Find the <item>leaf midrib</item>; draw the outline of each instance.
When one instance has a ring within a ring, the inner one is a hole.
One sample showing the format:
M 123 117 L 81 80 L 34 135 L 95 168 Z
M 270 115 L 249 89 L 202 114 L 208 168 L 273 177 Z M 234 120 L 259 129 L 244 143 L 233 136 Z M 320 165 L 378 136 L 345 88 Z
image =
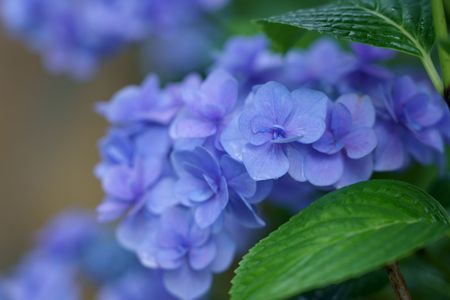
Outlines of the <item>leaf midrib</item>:
M 406 36 L 419 51 L 423 57 L 424 57 L 430 54 L 425 50 L 421 44 L 417 42 L 417 39 L 413 36 L 399 24 L 394 21 L 396 20 L 393 20 L 375 10 L 371 10 L 363 6 L 358 5 L 354 3 L 354 6 L 384 20 L 386 22 L 398 29 L 404 36 Z

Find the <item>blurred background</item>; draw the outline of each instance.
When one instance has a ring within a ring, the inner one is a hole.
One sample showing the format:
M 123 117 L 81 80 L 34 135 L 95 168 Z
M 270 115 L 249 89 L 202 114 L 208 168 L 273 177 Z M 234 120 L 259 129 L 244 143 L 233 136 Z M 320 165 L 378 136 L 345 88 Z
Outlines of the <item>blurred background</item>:
M 126 51 L 103 65 L 92 81 L 79 83 L 68 78 L 50 75 L 43 67 L 39 56 L 31 53 L 18 41 L 11 39 L 3 33 L 0 36 L 0 148 L 0 198 L 0 271 L 13 266 L 32 244 L 32 236 L 49 218 L 64 209 L 70 207 L 94 209 L 102 198 L 101 187 L 91 172 L 98 159 L 96 143 L 106 130 L 106 123 L 93 110 L 96 101 L 109 99 L 115 91 L 126 85 L 140 82 L 135 50 Z

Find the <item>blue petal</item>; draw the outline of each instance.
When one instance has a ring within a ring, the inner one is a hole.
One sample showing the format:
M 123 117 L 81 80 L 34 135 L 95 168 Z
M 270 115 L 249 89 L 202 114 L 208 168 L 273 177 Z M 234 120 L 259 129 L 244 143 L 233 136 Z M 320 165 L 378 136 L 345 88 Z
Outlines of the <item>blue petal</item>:
M 217 129 L 215 124 L 211 121 L 205 118 L 194 116 L 184 113 L 180 113 L 175 119 L 172 124 L 170 128 L 170 135 L 173 139 L 188 138 L 202 138 L 210 136 L 216 133 Z
M 336 188 L 340 188 L 358 182 L 367 180 L 371 177 L 373 169 L 373 159 L 372 155 L 366 155 L 368 156 L 358 159 L 354 159 L 344 158 L 344 169 L 343 174 L 340 180 L 335 184 Z
M 254 96 L 254 103 L 257 110 L 261 117 L 267 118 L 273 122 L 272 124 L 280 125 L 284 125 L 289 116 L 294 108 L 294 104 L 289 91 L 281 84 L 273 81 L 265 84 L 258 88 Z
M 335 101 L 344 105 L 350 112 L 352 116 L 352 125 L 356 127 L 372 127 L 375 122 L 375 109 L 370 98 L 368 96 L 364 96 L 356 94 L 347 94 L 343 95 Z
M 196 299 L 205 294 L 209 289 L 212 283 L 212 275 L 210 270 L 206 269 L 198 271 L 193 270 L 185 263 L 181 268 L 174 270 L 170 270 L 164 271 L 163 277 L 165 286 L 169 292 L 180 299 L 187 300 L 191 300 Z
M 373 129 L 369 128 L 360 128 L 353 130 L 344 137 L 341 142 L 345 145 L 345 150 L 348 157 L 352 159 L 359 159 L 367 155 L 373 151 L 377 145 L 377 141 L 375 133 Z
M 160 214 L 168 208 L 177 204 L 177 199 L 174 194 L 175 179 L 168 177 L 162 179 L 150 190 L 144 195 L 147 210 L 148 210 L 154 214 Z
M 229 210 L 233 218 L 239 223 L 244 226 L 248 228 L 259 228 L 265 226 L 265 222 L 259 217 L 253 207 L 244 199 L 238 196 L 230 198 Z
M 400 130 L 396 124 L 389 124 L 380 122 L 375 126 L 375 131 L 377 139 L 377 146 L 374 153 L 374 169 L 377 171 L 390 171 L 397 170 L 403 167 L 407 161 L 407 156 L 404 145 L 401 138 L 402 134 Z
M 291 94 L 295 102 L 295 108 L 297 114 L 313 116 L 322 120 L 325 120 L 327 112 L 327 103 L 329 100 L 327 96 L 323 93 L 319 91 L 314 90 L 305 88 L 294 90 Z
M 331 111 L 330 120 L 330 129 L 336 139 L 339 139 L 346 135 L 350 131 L 352 127 L 352 116 L 349 110 L 342 104 L 336 103 L 333 107 Z
M 212 264 L 211 269 L 215 272 L 222 272 L 229 268 L 233 260 L 236 250 L 235 240 L 231 239 L 229 235 L 224 232 L 219 233 L 221 234 L 215 235 L 214 239 L 216 244 L 216 249 L 217 249 L 215 258 Z
M 220 69 L 216 69 L 210 73 L 201 86 L 202 99 L 201 108 L 205 115 L 213 117 L 216 114 L 208 111 L 209 107 L 219 111 L 216 117 L 223 117 L 226 113 L 230 113 L 233 109 L 237 101 L 238 83 L 235 78 L 225 71 Z
M 289 162 L 283 150 L 282 146 L 276 144 L 269 143 L 259 146 L 248 145 L 244 148 L 243 157 L 243 161 L 250 176 L 255 180 L 259 180 L 276 179 L 286 174 L 289 168 Z
M 310 150 L 305 159 L 305 163 L 304 168 L 305 176 L 310 183 L 317 186 L 327 186 L 335 184 L 342 177 L 343 171 L 343 157 L 339 154 L 328 155 L 320 153 L 314 150 Z
M 216 254 L 217 249 L 216 244 L 212 241 L 210 241 L 200 247 L 195 247 L 190 249 L 189 254 L 189 263 L 191 268 L 195 270 L 200 270 L 204 269 L 210 265 L 214 259 Z
M 201 228 L 205 228 L 213 224 L 217 220 L 228 203 L 228 190 L 226 182 L 224 178 L 222 178 L 221 186 L 220 188 L 220 192 L 214 197 L 198 206 L 195 211 L 195 221 Z
M 242 152 L 244 147 L 247 142 L 243 137 L 239 129 L 239 116 L 235 117 L 232 120 L 225 129 L 222 133 L 220 139 L 221 144 L 225 151 L 232 157 L 237 160 L 242 161 Z
M 304 162 L 306 154 L 306 150 L 302 147 L 298 145 L 290 145 L 287 149 L 287 157 L 289 161 L 289 175 L 294 179 L 301 182 L 307 181 L 306 180 L 304 169 Z
M 112 198 L 107 198 L 98 206 L 96 210 L 97 214 L 97 218 L 99 222 L 110 222 L 115 220 L 124 214 L 130 208 L 130 204 L 131 203 L 122 201 Z

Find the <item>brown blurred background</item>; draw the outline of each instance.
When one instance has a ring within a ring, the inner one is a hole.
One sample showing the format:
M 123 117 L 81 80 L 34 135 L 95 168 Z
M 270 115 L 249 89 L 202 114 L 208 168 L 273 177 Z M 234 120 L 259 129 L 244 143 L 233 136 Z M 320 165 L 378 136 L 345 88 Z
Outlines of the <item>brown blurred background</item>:
M 94 209 L 102 197 L 101 187 L 91 172 L 98 159 L 96 144 L 107 128 L 106 123 L 92 111 L 95 101 L 109 99 L 114 92 L 125 85 L 139 82 L 136 60 L 132 50 L 104 64 L 91 82 L 78 83 L 66 78 L 49 75 L 42 66 L 39 56 L 30 52 L 19 42 L 11 39 L 1 32 L 0 37 L 0 200 L 0 274 L 17 263 L 20 258 L 31 246 L 35 232 L 53 215 L 68 207 Z

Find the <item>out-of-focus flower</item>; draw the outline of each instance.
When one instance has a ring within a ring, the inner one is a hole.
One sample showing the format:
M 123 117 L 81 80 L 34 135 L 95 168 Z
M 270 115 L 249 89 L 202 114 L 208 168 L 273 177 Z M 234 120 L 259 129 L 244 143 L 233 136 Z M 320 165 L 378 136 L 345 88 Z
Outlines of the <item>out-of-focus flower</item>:
M 320 39 L 309 47 L 304 53 L 297 50 L 290 51 L 286 56 L 284 76 L 285 77 L 289 87 L 297 88 L 300 86 L 305 86 L 325 91 L 328 94 L 333 93 L 337 86 L 343 78 L 355 69 L 357 61 L 354 57 L 340 49 L 336 42 L 326 39 Z
M 263 36 L 259 36 L 246 37 L 240 36 L 234 37 L 227 41 L 222 52 L 216 55 L 216 59 L 213 68 L 218 68 L 223 69 L 231 73 L 239 80 L 239 84 L 243 93 L 247 93 L 253 85 L 263 84 L 267 82 L 276 80 L 281 73 L 283 65 L 283 61 L 282 57 L 269 51 L 269 41 Z
M 86 0 L 82 1 L 74 0 L 4 0 L 1 4 L 1 13 L 4 25 L 11 34 L 27 43 L 32 50 L 39 53 L 43 58 L 45 66 L 51 71 L 58 74 L 62 73 L 70 75 L 77 79 L 86 79 L 90 78 L 104 59 L 114 55 L 130 44 L 142 41 L 152 36 L 162 35 L 175 30 L 196 24 L 197 20 L 206 12 L 221 8 L 228 1 L 192 0 L 119 0 L 112 1 L 94 0 Z
M 76 282 L 76 270 L 73 266 L 62 261 L 39 255 L 30 255 L 22 262 L 12 276 L 3 281 L 4 292 L 7 300 L 22 300 L 26 299 L 33 300 L 57 300 L 61 299 L 74 300 L 80 299 L 80 289 Z
M 390 86 L 386 86 L 380 90 L 376 103 L 378 107 L 378 116 L 375 128 L 378 140 L 378 146 L 375 151 L 375 170 L 382 171 L 396 170 L 406 166 L 409 161 L 411 156 L 422 164 L 427 164 L 431 163 L 438 153 L 443 153 L 444 149 L 444 142 L 442 134 L 439 127 L 440 122 L 444 117 L 446 111 L 445 104 L 442 99 L 437 93 L 417 84 L 409 77 L 399 77 Z
M 169 294 L 165 288 L 162 281 L 162 272 L 156 270 L 152 270 L 141 268 L 137 268 L 137 269 L 126 273 L 121 278 L 102 287 L 97 296 L 98 300 L 146 300 L 150 299 L 171 300 L 175 300 L 176 298 Z

